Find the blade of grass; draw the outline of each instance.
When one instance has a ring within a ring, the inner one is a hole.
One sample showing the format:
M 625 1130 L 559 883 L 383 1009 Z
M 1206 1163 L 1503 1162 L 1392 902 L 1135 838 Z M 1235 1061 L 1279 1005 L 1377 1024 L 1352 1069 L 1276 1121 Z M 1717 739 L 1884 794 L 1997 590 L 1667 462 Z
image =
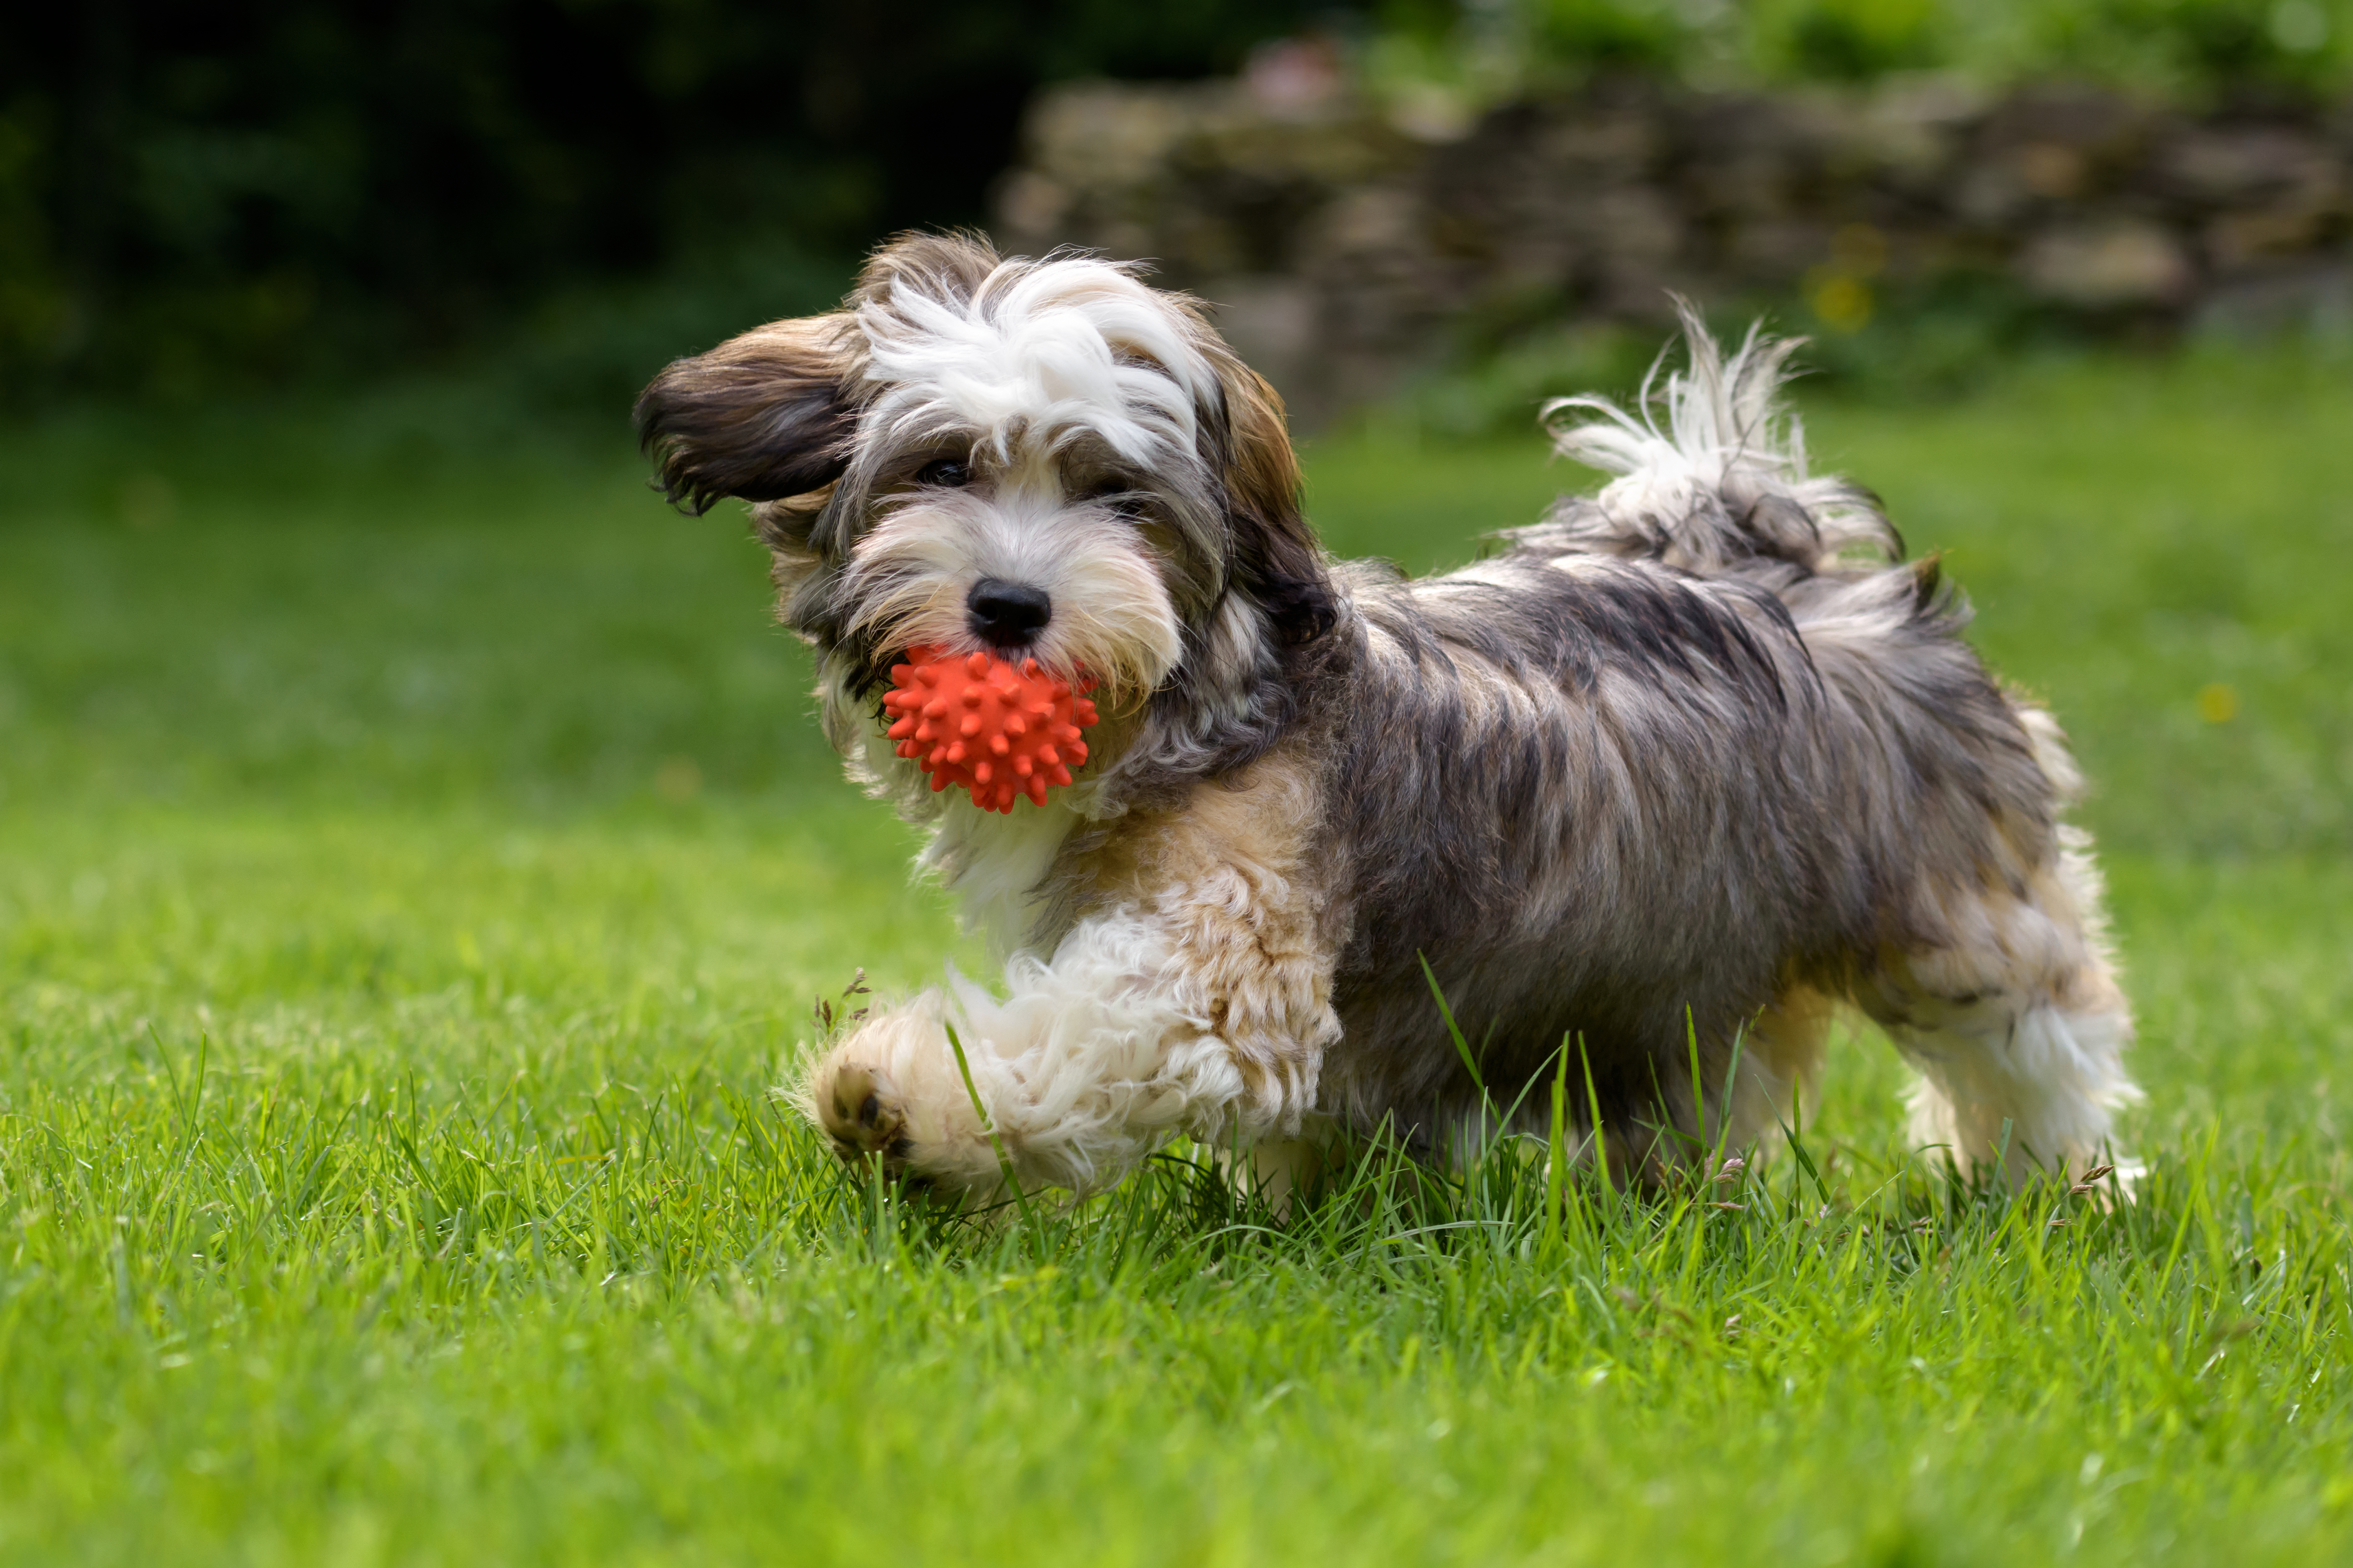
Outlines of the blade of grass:
M 1567 1172 L 1565 1130 L 1566 1126 L 1567 1064 L 1570 1036 L 1565 1033 L 1556 1057 L 1556 1069 L 1551 1093 L 1546 1182 L 1546 1222 L 1550 1237 L 1557 1243 L 1562 1233 Z
M 943 1026 L 955 1058 L 961 1077 L 976 1112 L 997 1158 L 1004 1182 L 1010 1192 L 1027 1226 L 1035 1229 L 1035 1215 L 1018 1180 L 1008 1153 L 977 1091 L 965 1052 L 954 1026 L 944 1020 Z
M 1588 1101 L 1592 1143 L 1596 1166 L 1604 1191 L 1615 1207 L 1616 1189 L 1609 1170 L 1605 1131 L 1589 1058 L 1580 1032 L 1576 1037 Z
M 1430 987 L 1443 1018 L 1449 1036 L 1474 1086 L 1480 1092 L 1482 1107 L 1488 1103 L 1487 1091 L 1476 1060 L 1426 956 L 1417 953 Z

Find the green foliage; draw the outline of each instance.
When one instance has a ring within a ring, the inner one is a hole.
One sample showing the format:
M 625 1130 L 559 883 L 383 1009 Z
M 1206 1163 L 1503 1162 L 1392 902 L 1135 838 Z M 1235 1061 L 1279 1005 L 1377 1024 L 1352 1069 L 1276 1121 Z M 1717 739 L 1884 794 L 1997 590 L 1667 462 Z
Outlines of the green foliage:
M 0 21 L 0 405 L 24 410 L 69 391 L 129 392 L 185 403 L 290 382 L 346 384 L 396 369 L 533 354 L 549 312 L 658 295 L 697 320 L 742 324 L 745 271 L 839 275 L 876 238 L 899 227 L 983 221 L 989 185 L 1014 155 L 1021 104 L 1040 83 L 1076 76 L 1181 77 L 1234 70 L 1256 42 L 1315 26 L 1349 39 L 1377 90 L 1442 100 L 1450 112 L 1599 72 L 1678 74 L 1701 81 L 1863 82 L 1900 70 L 1952 70 L 1994 84 L 2054 75 L 2096 78 L 2203 102 L 2232 95 L 2336 96 L 2353 82 L 2353 0 L 1471 0 L 1131 5 L 1103 0 L 912 0 L 897 6 L 540 0 L 365 8 L 280 0 L 209 16 L 131 0 L 93 8 L 19 6 Z M 638 366 L 648 357 L 628 343 L 599 353 Z
M 1548 1178 L 1546 1149 L 1508 1144 L 1456 1176 L 1366 1160 L 1289 1218 L 1187 1149 L 1087 1207 L 950 1223 L 850 1179 L 767 1092 L 859 966 L 886 995 L 979 959 L 903 871 L 911 837 L 839 779 L 807 711 L 807 663 L 766 620 L 763 566 L 738 515 L 668 515 L 618 440 L 534 427 L 445 387 L 200 421 L 83 417 L 0 436 L 0 1563 L 41 1563 L 1459 1562 L 2327 1562 L 2353 1551 L 2353 1180 L 2341 1124 L 2353 995 L 2339 931 L 2353 888 L 2353 685 L 2336 505 L 2353 480 L 2344 368 L 2321 358 L 2208 354 L 2170 362 L 2038 360 L 1958 400 L 1911 408 L 1818 395 L 1807 407 L 1817 459 L 1881 487 L 1917 549 L 1944 549 L 1999 668 L 2054 702 L 2089 770 L 2152 1097 L 2129 1131 L 2152 1169 L 2133 1204 L 2043 1187 L 2010 1201 L 1936 1184 L 1906 1158 L 1885 1042 L 1840 1041 L 1821 1107 L 1736 1174 L 1645 1197 Z M 1546 466 L 1532 442 L 1419 445 L 1396 424 L 1310 449 L 1310 510 L 1336 548 L 1431 565 L 1590 477 Z
M 1480 77 L 1494 91 L 1554 75 L 1634 68 L 1716 80 L 1865 82 L 1898 70 L 1955 70 L 1993 85 L 2056 75 L 2107 81 L 2204 101 L 2232 93 L 2334 95 L 2353 85 L 2353 0 L 1751 0 L 1737 5 L 1678 5 L 1669 0 L 1515 0 L 1504 7 L 1461 6 L 1448 23 L 1426 6 L 1406 15 L 1415 36 L 1476 55 L 1514 54 L 1518 69 Z
M 1923 68 L 1940 64 L 1939 0 L 1789 0 L 1779 5 L 1765 0 L 1751 11 L 1757 55 L 1770 70 L 1794 78 L 1862 82 L 1895 70 Z
M 746 246 L 844 265 L 895 228 L 982 220 L 988 184 L 1013 156 L 1021 105 L 1040 82 L 1071 75 L 1189 76 L 1235 69 L 1250 45 L 1301 25 L 1301 4 L 1209 0 L 1154 11 L 1097 0 L 904 0 L 890 6 L 667 0 L 505 0 L 373 7 L 274 0 L 203 14 L 153 0 L 120 0 L 94 7 L 15 7 L 0 17 L 0 396 L 20 407 L 65 387 L 131 390 L 185 400 L 274 381 L 347 378 L 505 345 L 516 319 L 551 296 L 660 277 L 680 287 Z
M 1527 6 L 1527 41 L 1536 54 L 1593 68 L 1659 70 L 1673 68 L 1688 51 L 1693 29 L 1672 0 L 1531 0 Z
M 1947 11 L 1939 60 L 1995 80 L 2027 75 L 2069 75 L 2152 89 L 2205 103 L 2231 96 L 2336 96 L 2353 84 L 2353 6 L 2341 0 L 2051 0 Z

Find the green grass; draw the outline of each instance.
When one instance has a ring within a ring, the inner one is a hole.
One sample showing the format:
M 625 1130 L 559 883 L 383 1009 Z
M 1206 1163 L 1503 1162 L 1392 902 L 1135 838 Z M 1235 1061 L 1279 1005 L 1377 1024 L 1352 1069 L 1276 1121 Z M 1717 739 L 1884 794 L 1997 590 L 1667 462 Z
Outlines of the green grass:
M 1783 1152 L 1753 1183 L 1644 1204 L 1585 1187 L 1550 1208 L 1539 1163 L 1506 1154 L 1457 1186 L 1389 1173 L 1283 1232 L 1202 1169 L 1173 1160 L 1084 1211 L 984 1233 L 905 1215 L 848 1181 L 766 1092 L 857 965 L 891 988 L 976 960 L 934 895 L 906 883 L 907 835 L 837 780 L 807 720 L 802 656 L 764 620 L 760 563 L 737 517 L 666 517 L 619 449 L 533 438 L 451 444 L 331 409 L 166 427 L 65 418 L 0 440 L 0 1563 L 1601 1562 L 2319 1561 L 2353 1554 L 2353 1269 L 2341 1107 L 2353 1063 L 2353 634 L 2346 626 L 2353 395 L 2339 368 L 2289 356 L 2032 366 L 1951 407 L 1812 409 L 1816 451 L 1883 489 L 1916 547 L 1946 549 L 2000 667 L 2054 702 L 2084 753 L 2144 1036 L 2134 1140 L 2154 1172 L 2128 1210 L 2045 1191 L 2006 1203 L 1937 1190 L 1903 1160 L 1893 1058 L 1876 1039 L 1842 1043 L 1802 1163 Z M 1312 453 L 1314 507 L 1335 546 L 1429 564 L 1576 480 L 1529 447 L 1397 448 L 1358 437 Z

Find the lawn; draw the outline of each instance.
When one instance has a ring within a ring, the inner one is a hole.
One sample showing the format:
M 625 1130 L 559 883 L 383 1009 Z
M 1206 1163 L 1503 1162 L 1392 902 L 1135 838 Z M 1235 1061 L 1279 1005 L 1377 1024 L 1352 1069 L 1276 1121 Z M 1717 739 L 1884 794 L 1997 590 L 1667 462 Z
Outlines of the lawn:
M 1916 549 L 1944 549 L 1998 667 L 2050 700 L 2079 741 L 2143 1032 L 2132 1140 L 2152 1172 L 2129 1208 L 2047 1190 L 2004 1201 L 1941 1189 L 1904 1159 L 1893 1054 L 1875 1037 L 1841 1042 L 1819 1114 L 1747 1184 L 1641 1201 L 1589 1186 L 1547 1192 L 1540 1162 L 1507 1152 L 1459 1184 L 1386 1170 L 1354 1197 L 1278 1227 L 1200 1163 L 1172 1157 L 1117 1194 L 985 1229 L 912 1216 L 848 1180 L 768 1092 L 858 967 L 886 990 L 977 960 L 935 894 L 907 882 L 908 834 L 839 782 L 808 721 L 804 656 L 771 625 L 740 513 L 665 514 L 621 443 L 453 420 L 392 399 L 189 417 L 60 416 L 0 436 L 0 1563 L 967 1563 L 2316 1561 L 2353 1556 L 2353 1180 L 2340 1124 L 2353 1084 L 2353 373 L 2295 353 L 2031 364 L 1957 405 L 1810 407 L 1816 453 L 1880 489 Z M 1532 446 L 1430 447 L 1360 435 L 1311 451 L 1311 507 L 1335 548 L 1428 565 L 1579 481 Z

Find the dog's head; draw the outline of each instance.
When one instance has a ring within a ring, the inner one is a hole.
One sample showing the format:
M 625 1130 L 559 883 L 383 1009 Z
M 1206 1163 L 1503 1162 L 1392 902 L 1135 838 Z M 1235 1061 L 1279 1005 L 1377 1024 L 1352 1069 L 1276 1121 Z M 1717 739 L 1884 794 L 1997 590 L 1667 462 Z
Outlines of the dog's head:
M 1103 764 L 1134 782 L 1218 770 L 1263 750 L 1289 720 L 1298 663 L 1332 628 L 1335 606 L 1322 556 L 1299 509 L 1299 476 L 1277 395 L 1226 348 L 1190 300 L 1145 287 L 1129 268 L 1086 256 L 1003 259 L 976 237 L 902 237 L 873 256 L 839 311 L 766 325 L 663 371 L 638 400 L 637 422 L 671 500 L 699 513 L 724 496 L 746 500 L 775 558 L 782 618 L 817 647 L 829 736 L 875 777 L 922 776 L 877 746 L 879 701 L 892 664 L 916 645 L 1033 658 L 1065 679 L 1091 678 L 1117 737 Z

